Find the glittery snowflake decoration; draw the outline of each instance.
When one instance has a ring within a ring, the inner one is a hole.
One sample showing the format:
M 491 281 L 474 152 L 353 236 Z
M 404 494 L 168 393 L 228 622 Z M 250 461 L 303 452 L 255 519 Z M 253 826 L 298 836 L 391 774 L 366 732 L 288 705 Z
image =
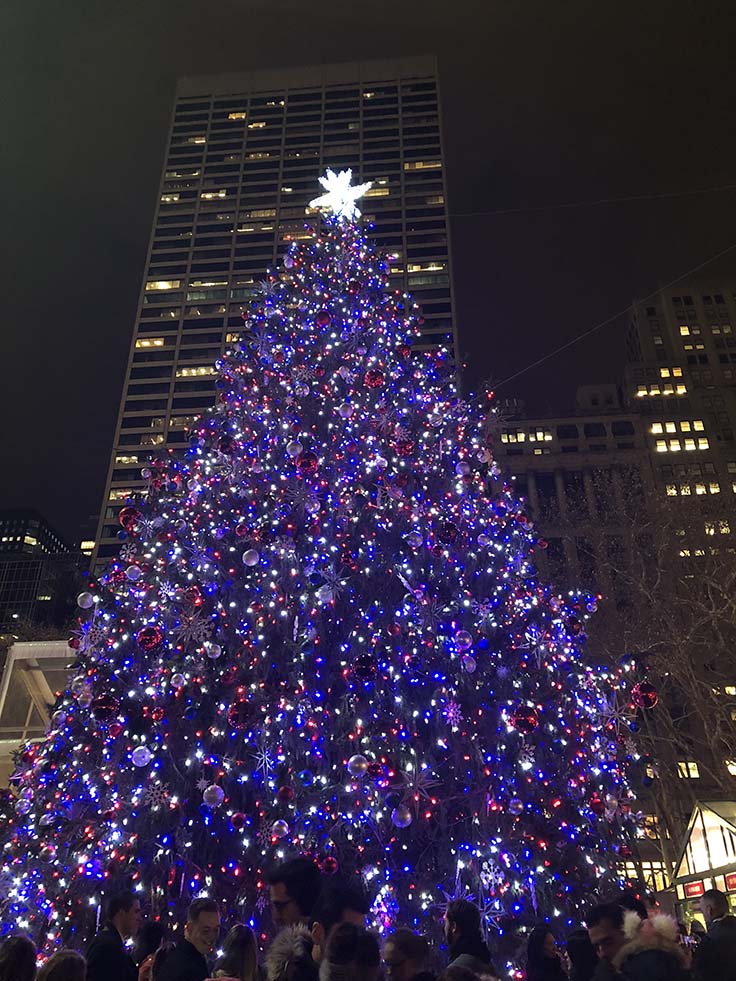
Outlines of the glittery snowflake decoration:
M 349 220 L 360 218 L 360 212 L 354 202 L 366 193 L 372 185 L 372 181 L 357 185 L 351 185 L 352 175 L 352 169 L 343 170 L 337 173 L 328 168 L 325 176 L 318 179 L 326 193 L 310 201 L 310 207 L 323 209 L 331 211 L 338 219 Z
M 156 808 L 164 805 L 168 801 L 169 795 L 169 788 L 167 784 L 163 783 L 156 783 L 147 788 L 143 796 L 143 801 L 144 805 L 150 808 Z
M 430 768 L 414 762 L 402 775 L 405 788 L 415 800 L 423 799 L 430 801 L 432 788 L 438 785 L 439 781 L 435 778 Z
M 130 562 L 137 556 L 137 548 L 135 544 L 136 543 L 128 542 L 122 545 L 119 552 L 119 557 L 122 562 Z
M 202 644 L 209 639 L 212 625 L 208 620 L 204 619 L 200 613 L 195 613 L 194 615 L 183 620 L 181 624 L 174 632 L 177 643 L 186 647 L 191 644 L 198 646 Z
M 202 777 L 196 782 L 196 787 L 198 791 L 202 792 L 210 785 L 210 781 L 203 777 Z
M 455 701 L 451 699 L 446 704 L 444 708 L 444 714 L 448 723 L 453 729 L 457 729 L 461 724 L 463 720 L 463 715 L 460 705 Z

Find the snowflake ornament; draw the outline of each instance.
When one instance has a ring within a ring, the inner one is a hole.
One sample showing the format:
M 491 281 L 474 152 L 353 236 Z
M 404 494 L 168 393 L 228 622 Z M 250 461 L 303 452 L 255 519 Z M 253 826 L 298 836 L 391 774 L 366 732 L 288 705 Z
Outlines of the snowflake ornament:
M 210 785 L 210 781 L 203 777 L 201 777 L 196 783 L 196 787 L 198 791 L 202 792 Z
M 178 644 L 180 644 L 185 647 L 190 645 L 199 646 L 209 639 L 212 626 L 213 625 L 198 612 L 192 616 L 183 620 L 181 624 L 174 632 L 174 636 Z
M 156 783 L 147 788 L 143 796 L 143 801 L 144 805 L 150 808 L 156 808 L 164 805 L 168 801 L 169 795 L 169 788 L 167 784 L 163 783 Z
M 444 708 L 444 714 L 447 721 L 452 729 L 457 729 L 461 724 L 463 720 L 463 715 L 460 705 L 455 701 L 451 699 L 446 704 Z
M 328 168 L 325 176 L 318 179 L 326 193 L 310 201 L 310 207 L 319 208 L 331 211 L 339 219 L 348 221 L 359 218 L 361 214 L 354 202 L 366 193 L 372 185 L 372 181 L 357 185 L 351 185 L 352 175 L 352 170 L 348 169 L 335 173 L 332 169 Z

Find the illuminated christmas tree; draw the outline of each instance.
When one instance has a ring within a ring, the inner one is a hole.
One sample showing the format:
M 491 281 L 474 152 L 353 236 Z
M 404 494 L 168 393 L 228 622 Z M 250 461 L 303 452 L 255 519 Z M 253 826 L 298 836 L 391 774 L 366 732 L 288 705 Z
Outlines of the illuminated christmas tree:
M 269 273 L 245 318 L 243 337 L 218 362 L 217 404 L 194 428 L 187 453 L 149 466 L 147 495 L 129 501 L 118 516 L 126 541 L 98 586 L 82 596 L 73 679 L 56 703 L 46 740 L 22 752 L 7 823 L 0 833 L 6 859 L 0 882 L 5 924 L 26 924 L 50 945 L 88 935 L 100 897 L 125 880 L 137 884 L 155 912 L 178 919 L 194 894 L 210 893 L 241 917 L 260 907 L 264 869 L 287 854 L 312 853 L 325 873 L 360 874 L 374 898 L 378 924 L 421 922 L 451 896 L 471 895 L 482 905 L 492 936 L 549 916 L 561 928 L 615 876 L 613 868 L 635 826 L 625 770 L 636 757 L 628 736 L 628 672 L 593 670 L 581 653 L 595 600 L 582 594 L 561 595 L 535 578 L 534 554 L 543 545 L 492 458 L 492 401 L 468 402 L 459 394 L 449 353 L 412 351 L 422 316 L 408 296 L 391 288 L 389 259 L 375 252 L 359 228 L 355 199 L 367 187 L 351 188 L 349 172 L 323 179 L 327 194 L 316 203 L 332 211 L 312 240 L 290 247 L 279 270 Z

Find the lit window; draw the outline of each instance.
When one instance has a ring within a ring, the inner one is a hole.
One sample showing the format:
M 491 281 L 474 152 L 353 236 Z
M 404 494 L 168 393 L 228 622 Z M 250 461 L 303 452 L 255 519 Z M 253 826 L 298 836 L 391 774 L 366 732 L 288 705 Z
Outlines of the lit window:
M 651 432 L 654 434 L 663 434 L 663 426 L 661 422 L 654 422 L 651 427 Z
M 162 291 L 176 289 L 180 287 L 182 281 L 178 280 L 172 280 L 150 281 L 145 284 L 145 291 Z
M 266 122 L 262 121 L 255 121 L 248 124 L 248 129 L 262 129 L 266 127 Z
M 186 142 L 190 144 L 200 145 L 206 143 L 206 137 L 202 135 L 198 136 L 194 136 L 189 138 Z
M 700 777 L 699 768 L 698 764 L 694 761 L 678 761 L 677 765 L 678 775 L 681 778 L 692 779 L 696 779 Z
M 195 366 L 191 367 L 186 367 L 177 369 L 176 374 L 176 378 L 185 377 L 207 377 L 216 375 L 217 372 L 214 366 Z
M 177 193 L 166 193 L 161 195 L 160 199 L 161 203 L 174 203 L 180 200 L 180 195 Z
M 226 343 L 236 343 L 240 339 L 241 335 L 236 332 L 230 332 L 226 334 Z
M 695 491 L 696 495 L 706 495 L 706 487 L 704 483 L 697 483 L 696 481 L 695 487 Z
M 707 438 L 698 438 L 697 443 L 697 449 L 709 449 L 709 442 Z
M 689 484 L 681 484 L 679 490 L 680 496 L 691 496 L 691 488 Z
M 702 420 L 693 420 L 693 430 L 700 432 L 704 431 L 704 425 Z
M 648 394 L 647 387 L 644 385 L 638 385 L 637 388 L 637 394 L 636 392 L 637 397 L 646 397 Z
M 244 120 L 247 114 L 243 111 L 238 112 L 230 112 L 227 118 L 230 120 Z
M 226 189 L 220 189 L 216 191 L 209 191 L 201 193 L 201 200 L 209 200 L 222 199 L 227 197 L 227 193 Z
M 256 152 L 251 152 L 247 154 L 247 159 L 253 160 L 262 159 L 266 159 L 271 157 L 270 153 L 266 151 L 260 151 Z
M 407 273 L 426 272 L 438 272 L 446 270 L 446 264 L 438 262 L 430 262 L 425 264 L 417 263 L 407 263 Z
M 276 213 L 276 209 L 259 209 L 246 212 L 241 217 L 246 218 L 255 219 L 260 218 L 268 218 L 275 217 Z
M 691 432 L 691 425 L 690 421 L 684 420 L 680 422 L 680 428 L 682 432 L 687 432 L 687 433 Z
M 677 486 L 673 484 L 667 484 L 665 490 L 666 488 L 666 496 L 677 496 L 678 491 L 677 490 Z
M 434 195 L 427 197 L 425 204 L 429 205 L 444 205 L 445 202 L 444 195 Z
M 687 437 L 684 441 L 684 447 L 686 451 L 692 451 L 696 449 L 696 444 L 694 439 Z M 679 449 L 679 443 L 678 446 Z
M 669 439 L 669 450 L 672 452 L 677 452 L 681 450 L 681 445 L 679 439 Z
M 678 377 L 682 377 L 683 373 L 682 368 L 678 367 L 674 367 L 672 370 L 672 376 L 677 378 Z
M 281 192 L 287 194 L 293 193 L 293 187 L 289 186 L 282 186 L 281 188 Z
M 135 345 L 135 349 L 152 348 L 159 348 L 164 346 L 165 341 L 165 337 L 141 337 L 136 340 Z
M 654 384 L 650 386 L 649 396 L 660 396 L 660 388 L 658 384 Z
M 371 99 L 375 97 L 376 93 L 373 91 L 367 91 L 363 93 L 363 98 L 366 99 Z
M 109 497 L 109 501 L 121 501 L 127 499 L 132 493 L 132 489 L 126 489 L 111 489 Z
M 660 440 L 656 440 L 655 447 L 655 452 L 667 452 L 668 449 L 666 441 L 662 439 L 658 439 Z
M 721 488 L 720 487 L 720 483 L 716 482 L 709 482 L 709 494 L 716 494 L 720 493 Z
M 731 696 L 736 696 L 736 685 L 726 685 L 724 688 L 724 694 Z
M 731 759 L 727 759 L 724 761 L 727 770 L 731 776 L 736 776 L 736 760 Z
M 678 430 L 674 421 L 669 421 L 664 424 L 666 433 L 674 433 Z
M 115 464 L 136 464 L 140 461 L 137 455 L 116 455 L 115 460 Z
M 432 169 L 437 169 L 441 168 L 441 161 L 437 160 L 430 160 L 428 161 L 405 161 L 403 167 L 405 171 Z
M 365 193 L 364 197 L 385 197 L 390 195 L 390 189 L 386 187 L 376 187 L 374 186 Z
M 689 336 L 690 334 L 690 329 L 688 325 L 680 325 L 679 330 L 681 336 Z
M 687 387 L 681 383 L 677 385 L 675 390 L 677 395 L 683 395 L 687 393 Z
M 719 533 L 725 535 L 730 534 L 731 530 L 729 521 L 726 519 L 721 519 L 718 523 L 718 527 Z
M 33 546 L 38 546 L 38 539 L 31 535 L 27 534 L 24 537 L 24 543 Z
M 660 378 L 671 378 L 671 373 L 669 367 L 660 367 Z
M 196 421 L 198 417 L 196 416 L 176 416 L 170 418 L 169 425 L 169 429 L 190 428 Z
M 163 434 L 146 434 L 141 436 L 141 445 L 157 446 L 163 444 L 164 440 Z

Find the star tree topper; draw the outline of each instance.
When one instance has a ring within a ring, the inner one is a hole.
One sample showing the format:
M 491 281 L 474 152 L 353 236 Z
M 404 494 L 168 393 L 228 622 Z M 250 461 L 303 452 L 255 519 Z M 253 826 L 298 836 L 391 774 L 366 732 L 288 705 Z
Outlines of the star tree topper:
M 372 186 L 372 182 L 351 186 L 352 174 L 351 168 L 337 173 L 328 168 L 325 176 L 318 178 L 326 193 L 310 201 L 310 206 L 331 210 L 336 217 L 346 220 L 357 219 L 361 213 L 354 203 Z

